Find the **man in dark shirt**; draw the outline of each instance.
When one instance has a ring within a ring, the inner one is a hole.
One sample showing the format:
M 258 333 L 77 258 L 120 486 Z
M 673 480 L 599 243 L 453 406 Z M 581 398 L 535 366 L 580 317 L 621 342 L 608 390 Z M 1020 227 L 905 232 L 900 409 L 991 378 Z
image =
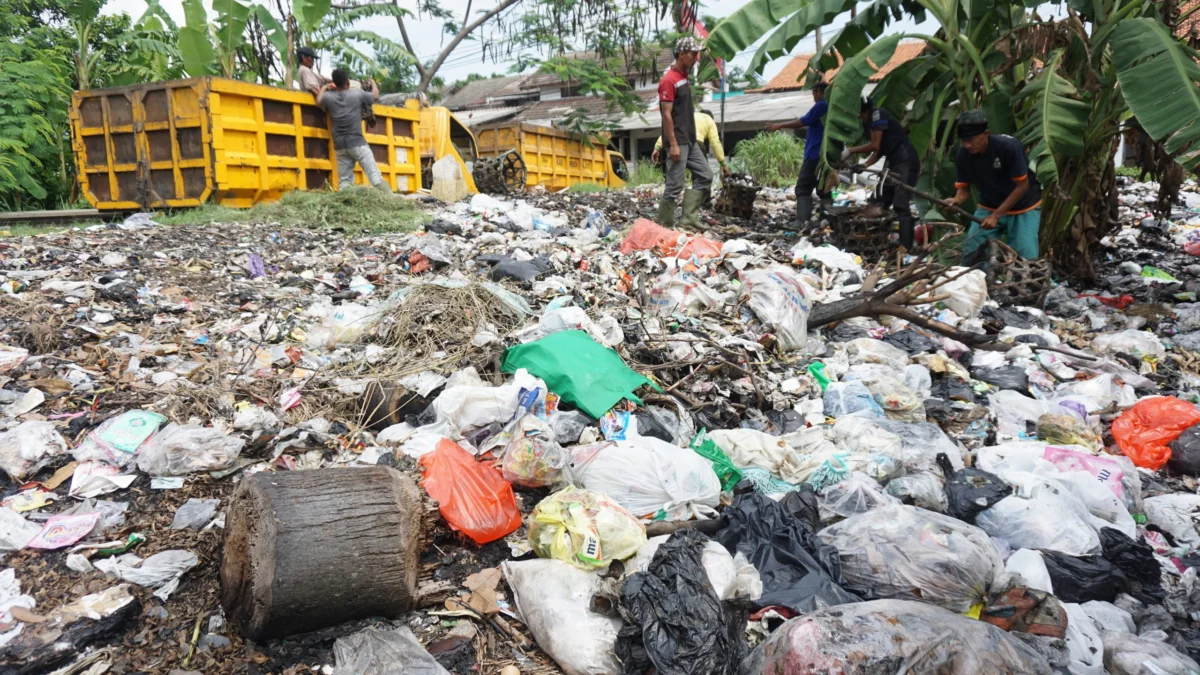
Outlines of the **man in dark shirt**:
M 1028 169 L 1028 160 L 1023 144 L 1008 135 L 990 135 L 985 111 L 973 110 L 962 113 L 958 120 L 959 149 L 956 158 L 956 195 L 947 201 L 957 205 L 965 203 L 970 199 L 970 187 L 974 186 L 979 193 L 975 217 L 983 219 L 983 224 L 972 223 L 963 245 L 964 264 L 973 264 L 987 252 L 983 248 L 988 239 L 1007 234 L 1007 244 L 1022 258 L 1033 259 L 1039 256 L 1038 241 L 1040 222 L 1040 186 Z
M 864 97 L 861 102 L 860 115 L 868 139 L 866 143 L 847 149 L 844 159 L 856 154 L 870 153 L 869 158 L 860 166 L 873 166 L 882 155 L 886 160 L 885 170 L 907 185 L 915 186 L 920 173 L 920 159 L 906 131 L 886 110 L 875 107 L 869 98 Z M 910 209 L 911 195 L 907 190 L 899 189 L 892 183 L 884 181 L 875 202 L 891 206 L 900 225 L 900 245 L 907 250 L 912 250 L 914 242 L 914 218 Z
M 338 188 L 342 189 L 353 185 L 355 163 L 361 166 L 369 183 L 378 189 L 390 192 L 390 187 L 383 179 L 377 166 L 372 152 L 362 133 L 363 108 L 372 104 L 379 99 L 378 87 L 373 80 L 368 80 L 364 90 L 353 90 L 349 88 L 349 77 L 345 71 L 337 69 L 332 72 L 332 81 L 321 88 L 317 97 L 317 103 L 330 117 L 338 170 Z
M 815 83 L 812 92 L 814 104 L 805 115 L 794 121 L 767 125 L 765 130 L 774 131 L 787 128 L 806 129 L 806 134 L 803 160 L 795 190 L 796 198 L 796 213 L 799 226 L 804 226 L 811 218 L 813 203 L 812 193 L 815 188 L 823 206 L 827 207 L 830 193 L 818 190 L 818 170 L 824 130 L 824 118 L 828 109 L 828 102 L 823 98 L 828 84 L 823 81 Z
M 668 149 L 665 176 L 665 189 L 659 205 L 658 222 L 664 227 L 673 227 L 675 202 L 684 186 L 685 169 L 692 172 L 692 187 L 684 194 L 682 223 L 695 227 L 699 227 L 699 210 L 704 192 L 710 188 L 712 181 L 712 172 L 697 140 L 694 116 L 694 107 L 688 74 L 699 58 L 700 44 L 694 37 L 684 36 L 677 41 L 674 50 L 675 61 L 661 79 L 658 88 L 659 104 L 664 142 Z

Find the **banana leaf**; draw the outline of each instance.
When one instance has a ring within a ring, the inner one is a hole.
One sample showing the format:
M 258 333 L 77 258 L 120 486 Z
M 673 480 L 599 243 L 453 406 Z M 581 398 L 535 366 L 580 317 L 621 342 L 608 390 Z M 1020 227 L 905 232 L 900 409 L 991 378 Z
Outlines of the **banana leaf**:
M 1156 141 L 1164 142 L 1165 149 L 1171 153 L 1179 153 L 1175 160 L 1193 173 L 1200 165 L 1200 105 L 1200 67 L 1196 61 L 1200 54 L 1177 41 L 1158 19 L 1134 18 L 1123 20 L 1116 26 L 1112 43 L 1113 58 L 1121 91 L 1128 106 L 1146 133 Z
M 212 6 L 216 16 L 216 27 L 217 47 L 222 54 L 231 55 L 245 40 L 244 36 L 252 8 L 236 0 L 213 0 Z
M 255 4 L 253 8 L 254 15 L 262 26 L 270 43 L 279 54 L 280 58 L 285 61 L 288 53 L 287 31 L 283 25 L 278 21 L 267 7 L 263 5 Z
M 858 138 L 862 133 L 862 124 L 860 117 L 862 92 L 870 77 L 889 61 L 903 35 L 898 34 L 876 41 L 853 57 L 847 59 L 834 78 L 828 94 L 829 107 L 825 120 L 825 131 L 822 148 L 822 157 L 827 158 L 830 150 L 838 143 L 848 143 Z
M 312 31 L 320 25 L 326 14 L 330 11 L 332 0 L 293 0 L 293 14 L 296 18 L 301 30 L 307 33 Z
M 1091 110 L 1090 103 L 1080 100 L 1083 96 L 1072 83 L 1059 74 L 1063 49 L 1053 51 L 1039 75 L 1016 97 L 1017 101 L 1029 100 L 1028 116 L 1025 123 L 1018 132 L 1018 136 L 1026 146 L 1030 147 L 1030 161 L 1040 182 L 1046 186 L 1057 180 L 1059 173 L 1058 163 L 1062 158 L 1082 155 L 1084 148 L 1084 138 Z

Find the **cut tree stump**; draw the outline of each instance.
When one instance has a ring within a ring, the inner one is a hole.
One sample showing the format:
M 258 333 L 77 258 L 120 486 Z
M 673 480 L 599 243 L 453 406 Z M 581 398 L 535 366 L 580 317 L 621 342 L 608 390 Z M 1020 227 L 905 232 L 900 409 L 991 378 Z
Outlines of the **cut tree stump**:
M 258 641 L 301 633 L 357 619 L 376 616 L 395 617 L 411 609 L 417 600 L 416 583 L 420 570 L 422 498 L 414 479 L 388 467 L 258 473 L 244 480 L 236 490 L 229 508 L 221 573 L 221 601 L 227 617 L 247 638 Z

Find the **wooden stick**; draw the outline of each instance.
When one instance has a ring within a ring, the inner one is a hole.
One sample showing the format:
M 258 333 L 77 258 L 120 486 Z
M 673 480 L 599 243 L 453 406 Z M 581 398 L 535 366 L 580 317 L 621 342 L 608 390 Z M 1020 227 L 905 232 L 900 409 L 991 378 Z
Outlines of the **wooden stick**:
M 879 170 L 866 168 L 862 171 L 879 175 L 899 187 L 910 192 L 915 195 L 927 200 L 982 225 L 984 220 L 958 206 L 950 203 L 902 182 L 889 173 L 885 173 Z

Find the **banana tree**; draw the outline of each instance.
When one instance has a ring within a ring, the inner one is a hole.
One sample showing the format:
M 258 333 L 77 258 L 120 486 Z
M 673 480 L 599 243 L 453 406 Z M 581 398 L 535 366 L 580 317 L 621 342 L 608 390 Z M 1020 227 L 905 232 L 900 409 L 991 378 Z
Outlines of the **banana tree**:
M 126 85 L 138 82 L 148 82 L 175 79 L 182 75 L 182 64 L 176 40 L 179 27 L 158 0 L 149 0 L 146 9 L 129 30 L 118 39 L 118 43 L 127 50 L 128 56 L 118 64 L 112 80 L 114 85 Z
M 76 74 L 77 85 L 79 89 L 87 89 L 91 87 L 93 73 L 101 56 L 100 52 L 91 50 L 90 44 L 95 23 L 105 0 L 71 0 L 65 7 L 72 31 L 75 35 L 77 43 L 73 58 Z

